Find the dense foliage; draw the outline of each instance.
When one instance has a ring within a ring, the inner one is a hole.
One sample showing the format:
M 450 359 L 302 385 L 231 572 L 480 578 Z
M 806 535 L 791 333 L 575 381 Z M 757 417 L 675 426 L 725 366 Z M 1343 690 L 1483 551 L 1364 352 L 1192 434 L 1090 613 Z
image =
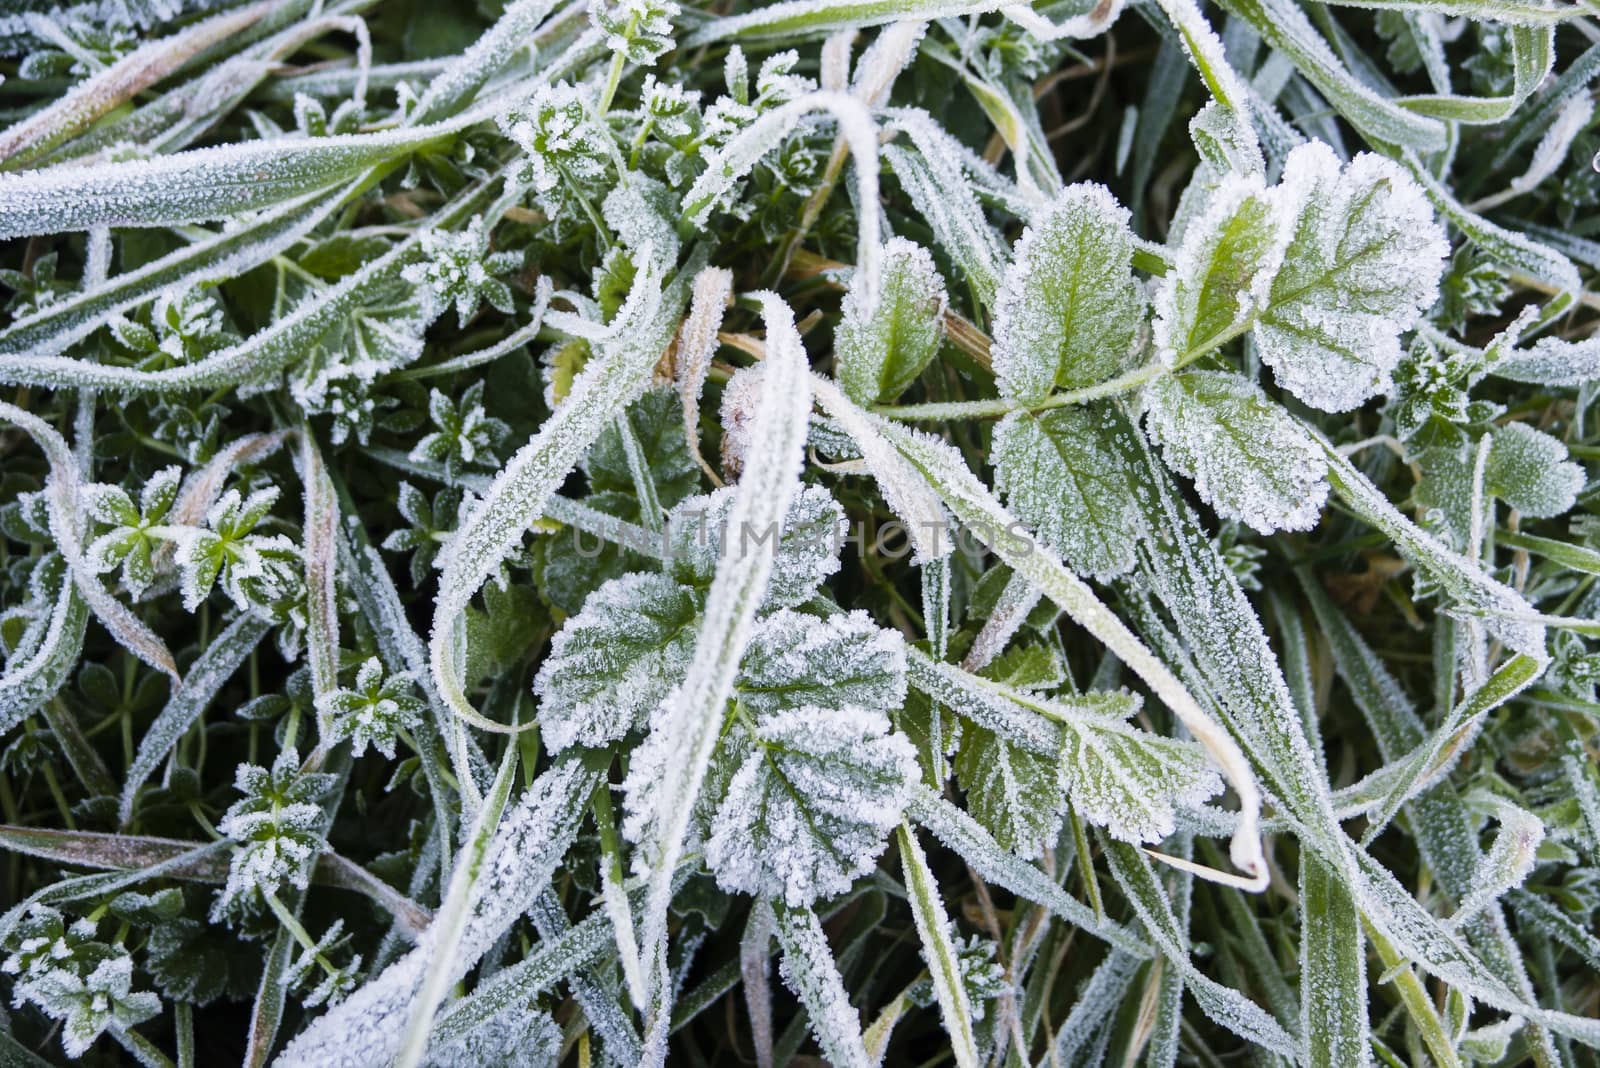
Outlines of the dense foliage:
M 768 6 L 652 0 L 92 0 L 57 6 L 17 0 L 0 18 L 0 706 L 0 1063 L 375 1065 L 1209 1065 L 1600 1065 L 1600 591 L 1600 450 L 1595 82 L 1600 70 L 1595 0 L 1133 0 L 805 0 Z

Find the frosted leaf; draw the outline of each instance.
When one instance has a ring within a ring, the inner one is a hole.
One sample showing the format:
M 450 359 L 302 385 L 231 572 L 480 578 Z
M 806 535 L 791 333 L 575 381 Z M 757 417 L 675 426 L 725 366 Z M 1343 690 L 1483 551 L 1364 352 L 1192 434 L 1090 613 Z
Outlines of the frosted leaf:
M 469 1037 L 457 1044 L 435 1051 L 426 1064 L 431 1068 L 459 1068 L 463 1065 L 492 1065 L 496 1068 L 551 1068 L 560 1062 L 562 1033 L 549 1014 L 534 1007 L 529 999 L 496 1015 L 488 1022 L 472 1031 Z
M 540 86 L 525 103 L 509 111 L 498 119 L 500 130 L 526 153 L 525 172 L 518 177 L 543 195 L 553 191 L 565 175 L 572 181 L 582 184 L 595 182 L 605 174 L 608 166 L 606 154 L 608 135 L 589 116 L 590 101 L 584 91 L 567 84 Z
M 1390 375 L 1401 359 L 1400 337 L 1436 299 L 1449 245 L 1424 193 L 1407 172 L 1386 158 L 1363 152 L 1341 171 L 1338 159 L 1327 145 L 1314 141 L 1291 152 L 1285 164 L 1281 186 L 1295 201 L 1298 220 L 1254 332 L 1261 356 L 1282 386 L 1311 406 L 1334 412 L 1348 410 L 1390 387 Z
M 62 1021 L 61 1039 L 64 1051 L 74 1059 L 81 1057 L 106 1028 L 128 1028 L 156 1016 L 160 1011 L 160 1000 L 154 992 L 132 992 L 133 970 L 132 958 L 124 951 L 102 961 L 83 977 L 59 967 L 26 984 L 26 989 L 18 991 L 52 1018 Z
M 1552 387 L 1575 387 L 1600 378 L 1600 338 L 1590 338 L 1575 342 L 1553 337 L 1539 339 L 1528 351 L 1514 352 L 1488 367 L 1489 373 L 1512 381 Z
M 1265 169 L 1265 164 L 1255 130 L 1241 119 L 1240 114 L 1215 100 L 1206 103 L 1189 123 L 1190 136 L 1203 160 L 1222 173 L 1261 174 Z
M 500 276 L 519 268 L 522 262 L 521 252 L 489 252 L 490 242 L 482 216 L 474 216 L 460 232 L 430 228 L 417 235 L 423 259 L 407 265 L 401 271 L 402 278 L 413 285 L 425 286 L 439 305 L 453 304 L 460 324 L 464 326 L 475 314 L 481 302 L 486 300 L 499 311 L 508 315 L 514 312 L 513 293 Z
M 1328 492 L 1326 461 L 1320 448 L 1291 417 L 1251 383 L 1231 372 L 1195 371 L 1158 379 L 1143 392 L 1148 426 L 1169 465 L 1194 481 L 1197 492 L 1222 518 L 1239 519 L 1261 533 L 1311 529 L 1317 521 Z
M 170 466 L 155 473 L 144 485 L 137 508 L 126 493 L 115 487 L 85 487 L 85 495 L 90 513 L 96 520 L 112 525 L 88 545 L 84 554 L 90 566 L 103 573 L 121 567 L 124 585 L 135 599 L 140 598 L 156 579 L 155 552 L 165 540 L 161 527 L 177 496 L 181 469 Z
M 1485 489 L 1525 515 L 1534 518 L 1550 518 L 1564 514 L 1575 505 L 1577 493 L 1584 487 L 1585 477 L 1582 467 L 1569 460 L 1567 446 L 1554 437 L 1522 423 L 1511 423 L 1494 431 L 1484 472 Z
M 777 907 L 775 931 L 783 948 L 779 971 L 785 983 L 797 996 L 809 1015 L 809 1025 L 829 1063 L 837 1068 L 869 1068 L 873 1064 L 864 1048 L 857 1010 L 853 1007 L 829 948 L 826 936 L 816 915 L 811 910 Z
M 1156 286 L 1153 339 L 1160 357 L 1170 364 L 1184 362 L 1214 348 L 1247 329 L 1251 317 L 1265 301 L 1287 240 L 1291 208 L 1281 196 L 1266 188 L 1259 174 L 1226 174 L 1202 213 L 1187 225 L 1172 267 Z
M 763 619 L 746 650 L 737 687 L 742 705 L 758 715 L 811 706 L 849 706 L 886 713 L 899 709 L 906 693 L 906 659 L 904 641 L 897 632 L 881 628 L 863 611 L 821 619 L 785 609 Z
M 378 657 L 369 657 L 358 670 L 354 686 L 348 689 L 337 689 L 316 697 L 316 710 L 328 720 L 331 740 L 351 739 L 353 756 L 361 756 L 369 745 L 391 759 L 395 756 L 397 739 L 402 731 L 415 729 L 427 705 L 412 693 L 412 677 L 405 673 L 387 676 Z
M 707 862 L 724 890 L 775 898 L 797 907 L 848 890 L 853 880 L 869 871 L 886 844 L 886 836 L 900 820 L 918 778 L 915 750 L 904 737 L 891 733 L 887 715 L 866 709 L 801 707 L 757 717 L 740 716 L 723 746 L 737 745 L 738 764 L 716 809 L 706 847 Z
M 1508 892 L 1522 885 L 1537 863 L 1537 852 L 1545 837 L 1545 827 L 1539 816 L 1502 800 L 1494 806 L 1500 822 L 1500 830 L 1490 848 L 1484 853 L 1470 882 L 1471 892 L 1463 898 L 1456 912 L 1448 922 L 1453 927 L 1459 927 Z
M 634 250 L 648 250 L 664 265 L 670 267 L 676 263 L 680 244 L 674 223 L 678 213 L 676 201 L 666 186 L 641 173 L 629 173 L 625 181 L 611 190 L 601 203 L 602 217 L 624 246 Z
M 954 764 L 957 780 L 965 793 L 967 812 L 989 831 L 1002 848 L 1025 859 L 1037 858 L 1046 844 L 1053 843 L 1067 808 L 1067 796 L 1059 781 L 1056 755 L 1031 751 L 976 723 L 963 723 L 960 746 Z
M 1038 702 L 1063 726 L 1063 746 L 1060 764 L 1061 779 L 1077 813 L 1089 822 L 1105 828 L 1114 838 L 1135 843 L 1159 841 L 1173 833 L 1176 809 L 1192 807 L 1221 791 L 1222 783 L 1200 746 L 1150 733 L 1123 721 L 1137 706 L 1136 700 L 1122 693 L 1091 693 L 1080 698 Z
M 729 481 L 737 481 L 744 471 L 747 445 L 752 421 L 760 402 L 766 363 L 738 369 L 725 385 L 719 410 L 719 421 L 723 430 L 721 449 L 721 465 L 723 473 Z
M 992 458 L 995 468 L 995 488 L 1002 494 L 1009 509 L 1033 529 L 1040 539 L 1061 554 L 1065 562 L 1080 574 L 1109 579 L 1133 567 L 1140 513 L 1128 483 L 1124 464 L 1099 413 L 1089 408 L 1061 408 L 1042 413 L 1012 412 L 994 431 Z
M 827 490 L 807 485 L 796 493 L 781 527 L 745 525 L 731 531 L 740 550 L 768 553 L 774 561 L 764 604 L 768 608 L 795 606 L 809 599 L 824 579 L 838 570 L 845 529 L 845 513 Z M 669 563 L 673 575 L 684 582 L 702 586 L 710 582 L 728 539 L 736 487 L 726 487 L 710 494 L 688 498 L 674 508 L 668 518 Z
M 954 550 L 954 538 L 947 538 L 949 523 L 945 508 L 926 480 L 883 436 L 881 422 L 854 404 L 830 381 L 819 377 L 814 380 L 813 389 L 819 403 L 845 433 L 901 526 L 913 549 L 912 562 L 919 565 L 941 558 Z
M 1140 323 L 1144 296 L 1132 273 L 1133 240 L 1128 213 L 1102 185 L 1081 182 L 1062 191 L 1043 214 L 1018 240 L 1012 266 L 1006 271 L 996 305 L 993 353 L 994 368 L 1002 394 L 1023 401 L 1039 401 L 1055 386 L 1070 388 L 1095 384 L 1124 369 Z
M 579 613 L 568 620 L 556 636 L 533 684 L 540 701 L 539 718 L 543 740 L 554 753 L 575 744 L 590 747 L 606 746 L 641 726 L 649 713 L 681 680 L 693 650 L 698 606 L 692 592 L 664 575 L 632 574 L 608 581 L 588 597 Z
M 836 373 L 847 395 L 858 404 L 866 405 L 895 398 L 911 384 L 936 355 L 943 333 L 942 319 L 947 302 L 945 286 L 927 250 L 903 238 L 895 237 L 886 242 L 882 255 L 882 291 L 877 311 L 869 315 L 854 288 L 843 300 L 842 317 L 834 335 Z
M 337 783 L 332 774 L 300 773 L 298 755 L 291 749 L 282 750 L 271 769 L 242 763 L 237 769 L 235 787 L 246 796 L 229 807 L 216 828 L 236 844 L 226 883 L 212 910 L 213 920 L 221 920 L 241 897 L 277 892 L 285 882 L 303 890 L 307 884 L 311 862 L 323 846 L 323 811 L 319 802 Z

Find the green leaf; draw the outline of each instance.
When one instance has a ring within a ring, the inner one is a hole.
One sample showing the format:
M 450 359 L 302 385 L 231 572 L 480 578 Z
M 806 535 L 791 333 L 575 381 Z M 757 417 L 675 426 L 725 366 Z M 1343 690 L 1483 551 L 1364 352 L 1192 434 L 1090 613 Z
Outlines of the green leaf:
M 1449 246 L 1426 198 L 1404 169 L 1382 157 L 1362 152 L 1344 168 L 1328 146 L 1316 142 L 1291 151 L 1283 170 L 1282 187 L 1296 198 L 1297 222 L 1254 330 L 1263 362 L 1271 367 L 1279 384 L 1310 405 L 1326 411 L 1347 411 L 1390 387 L 1390 375 L 1402 356 L 1399 338 L 1435 300 Z
M 1064 189 L 1035 224 L 1025 230 L 1014 251 L 1014 262 L 1005 274 L 996 307 L 993 353 L 995 371 L 1002 395 L 1028 403 L 1042 400 L 1054 386 L 1069 388 L 1094 385 L 1126 369 L 1143 310 L 1143 295 L 1132 273 L 1133 237 L 1126 212 L 1104 186 L 1082 183 Z
M 534 692 L 541 700 L 539 718 L 543 740 L 556 753 L 572 745 L 597 747 L 613 743 L 644 724 L 645 718 L 682 679 L 692 652 L 699 605 L 690 591 L 664 575 L 630 574 L 606 583 L 585 601 L 582 612 L 570 618 L 552 640 L 550 650 L 534 681 Z
M 1192 371 L 1157 379 L 1143 393 L 1148 428 L 1169 466 L 1193 480 L 1198 494 L 1223 518 L 1240 520 L 1264 534 L 1279 530 L 1303 530 L 1315 527 L 1328 492 L 1327 465 L 1318 446 L 1294 420 L 1255 385 L 1230 371 Z
M 1513 422 L 1494 431 L 1484 469 L 1484 489 L 1524 515 L 1533 518 L 1550 518 L 1564 514 L 1572 508 L 1585 481 L 1584 469 L 1569 460 L 1567 447 L 1558 439 L 1525 424 Z
M 807 485 L 796 492 L 781 522 L 740 524 L 733 519 L 737 492 L 731 487 L 684 500 L 670 514 L 667 525 L 669 570 L 682 582 L 702 587 L 712 582 L 718 561 L 731 551 L 760 553 L 773 560 L 764 608 L 792 607 L 808 601 L 824 579 L 838 570 L 845 522 L 844 511 L 825 488 Z
M 1367 1008 L 1367 979 L 1360 916 L 1351 897 L 1334 871 L 1309 852 L 1302 854 L 1300 867 L 1301 965 L 1301 1062 L 1319 1068 L 1335 1068 L 1365 1062 L 1369 1032 Z
M 952 933 L 952 927 L 939 896 L 937 884 L 913 831 L 902 822 L 898 837 L 908 896 L 947 1036 L 958 1068 L 977 1068 L 980 1062 L 973 1027 L 973 1011 Z
M 720 767 L 710 777 L 727 783 L 712 818 L 706 844 L 706 860 L 723 889 L 772 898 L 796 907 L 847 891 L 855 879 L 869 872 L 901 817 L 920 776 L 913 747 L 903 736 L 892 733 L 889 718 L 881 711 L 842 705 L 775 710 L 755 717 L 741 713 L 721 744 Z
M 837 376 L 847 395 L 858 404 L 867 405 L 894 399 L 920 375 L 937 353 L 943 334 L 943 317 L 947 302 L 944 282 L 926 249 L 898 236 L 886 242 L 882 255 L 882 289 L 876 313 L 868 313 L 854 288 L 845 298 L 834 341 Z
M 1281 259 L 1293 208 L 1279 190 L 1268 190 L 1259 175 L 1228 174 L 1211 197 L 1203 213 L 1185 226 L 1173 267 L 1157 285 L 1152 339 L 1164 361 L 1180 366 L 1243 333 L 1263 303 Z
M 905 694 L 905 644 L 898 633 L 880 627 L 863 611 L 821 619 L 782 609 L 762 619 L 747 648 L 736 685 L 738 698 L 745 708 L 760 715 L 808 707 L 855 707 L 888 713 L 899 709 Z
M 954 762 L 957 780 L 965 794 L 967 812 L 992 834 L 1002 848 L 1025 859 L 1037 858 L 1047 845 L 1053 844 L 1066 813 L 1067 796 L 1061 785 L 1058 769 L 1062 759 L 1061 752 L 1041 753 L 1015 743 L 979 724 L 970 721 L 962 726 L 960 747 Z
M 994 432 L 991 459 L 995 467 L 995 487 L 1004 497 L 1009 508 L 1078 573 L 1106 580 L 1133 567 L 1139 514 L 1128 484 L 1121 454 L 1102 412 L 1092 407 L 1055 409 L 1042 413 L 1015 412 L 1003 419 Z

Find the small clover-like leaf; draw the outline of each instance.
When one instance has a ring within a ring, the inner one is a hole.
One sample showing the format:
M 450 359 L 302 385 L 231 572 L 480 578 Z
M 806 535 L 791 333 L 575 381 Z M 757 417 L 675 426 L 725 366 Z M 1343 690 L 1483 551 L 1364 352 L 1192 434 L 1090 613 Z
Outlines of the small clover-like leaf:
M 1151 437 L 1161 444 L 1166 463 L 1194 481 L 1198 494 L 1224 518 L 1239 519 L 1261 533 L 1314 527 L 1328 492 L 1326 459 L 1318 446 L 1300 426 L 1254 384 L 1231 372 L 1194 371 L 1161 378 L 1145 389 L 1144 400 Z
M 360 756 L 369 745 L 391 759 L 395 756 L 396 740 L 401 732 L 415 727 L 427 706 L 412 692 L 411 678 L 403 674 L 386 677 L 381 661 L 376 657 L 371 657 L 359 667 L 354 687 L 325 693 L 316 700 L 317 711 L 329 718 L 331 738 L 352 741 L 353 755 Z

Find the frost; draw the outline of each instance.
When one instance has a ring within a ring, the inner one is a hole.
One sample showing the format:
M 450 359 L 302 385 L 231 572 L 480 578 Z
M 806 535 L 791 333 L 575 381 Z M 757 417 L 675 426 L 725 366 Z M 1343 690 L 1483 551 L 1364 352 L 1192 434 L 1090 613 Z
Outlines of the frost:
M 316 803 L 335 787 L 335 775 L 299 772 L 299 756 L 290 747 L 282 750 L 271 769 L 248 764 L 237 767 L 235 788 L 246 796 L 232 805 L 217 824 L 218 830 L 236 843 L 227 880 L 212 909 L 213 920 L 220 920 L 244 898 L 277 893 L 285 883 L 303 890 L 307 885 L 311 861 L 323 847 L 324 819 L 321 805 Z
M 1057 754 L 1036 752 L 1008 741 L 1003 735 L 971 721 L 962 725 L 960 746 L 954 762 L 956 777 L 966 795 L 967 812 L 990 832 L 1002 848 L 1027 860 L 1038 857 L 1047 844 L 1053 843 L 1065 814 L 1069 798 L 1059 782 Z
M 730 487 L 682 501 L 669 514 L 667 526 L 670 571 L 683 582 L 703 586 L 712 580 L 719 560 L 731 547 L 743 552 L 759 552 L 772 558 L 771 575 L 764 603 L 767 608 L 795 606 L 809 599 L 823 581 L 838 570 L 845 529 L 845 513 L 825 488 L 808 485 L 795 494 L 782 523 L 740 525 L 733 516 L 737 487 Z
M 812 384 L 819 404 L 836 421 L 875 480 L 884 499 L 900 523 L 913 549 L 912 561 L 920 566 L 948 555 L 954 549 L 954 539 L 947 537 L 949 521 L 945 508 L 921 475 L 885 440 L 879 420 L 863 411 L 853 403 L 830 381 L 817 377 Z
M 1309 529 L 1315 525 L 1328 493 L 1327 466 L 1321 450 L 1291 418 L 1249 381 L 1228 372 L 1194 371 L 1165 377 L 1149 385 L 1144 394 L 1148 425 L 1168 464 L 1194 481 L 1197 492 L 1221 517 L 1240 520 L 1260 532 Z
M 1402 358 L 1399 338 L 1436 299 L 1449 245 L 1425 195 L 1408 173 L 1390 160 L 1366 152 L 1342 169 L 1327 145 L 1314 142 L 1291 151 L 1283 169 L 1282 188 L 1294 199 L 1299 218 L 1254 331 L 1262 357 L 1284 387 L 1308 404 L 1327 411 L 1346 411 L 1390 387 L 1390 374 Z
M 97 487 L 85 490 L 91 515 L 101 523 L 110 524 L 111 528 L 93 539 L 84 555 L 92 567 L 101 572 L 109 572 L 121 566 L 124 585 L 136 600 L 157 578 L 153 552 L 166 541 L 162 525 L 178 494 L 180 467 L 170 466 L 159 470 L 145 482 L 137 508 L 126 493 L 115 487 Z
M 515 311 L 511 290 L 499 277 L 519 267 L 522 262 L 521 252 L 489 252 L 489 239 L 481 216 L 475 216 L 461 232 L 426 229 L 417 236 L 423 259 L 402 269 L 402 277 L 411 284 L 426 286 L 440 305 L 453 304 L 460 325 L 464 326 L 475 314 L 481 302 L 486 301 L 497 310 L 508 315 Z
M 1576 387 L 1600 378 L 1600 339 L 1592 338 L 1574 342 L 1550 337 L 1538 340 L 1530 350 L 1513 352 L 1488 368 L 1491 374 L 1511 381 L 1553 387 Z
M 813 706 L 849 706 L 888 713 L 899 709 L 905 696 L 906 652 L 901 635 L 878 626 L 862 611 L 822 619 L 783 609 L 763 619 L 747 648 L 736 685 L 742 706 L 758 715 Z
M 825 934 L 815 914 L 809 909 L 777 908 L 775 929 L 783 949 L 779 970 L 787 986 L 796 993 L 809 1016 L 809 1025 L 829 1063 L 836 1068 L 870 1068 L 873 1064 L 864 1049 L 857 1010 L 852 1006 L 830 951 Z
M 1484 472 L 1485 489 L 1528 517 L 1547 518 L 1562 515 L 1573 507 L 1585 481 L 1584 469 L 1569 459 L 1566 445 L 1550 435 L 1522 423 L 1511 423 L 1494 431 Z
M 605 0 L 591 0 L 590 17 L 595 27 L 603 33 L 606 47 L 631 64 L 648 67 L 673 47 L 673 20 L 679 13 L 679 5 L 668 0 L 621 0 L 613 7 Z
M 503 421 L 487 416 L 483 404 L 484 383 L 480 380 L 467 388 L 458 401 L 453 401 L 439 389 L 431 390 L 428 407 L 430 419 L 437 429 L 423 436 L 410 452 L 409 459 L 443 464 L 447 478 L 453 480 L 472 468 L 495 468 L 499 463 L 495 450 L 509 434 L 509 428 Z
M 723 889 L 780 899 L 796 907 L 848 890 L 853 881 L 870 870 L 885 846 L 888 833 L 898 823 L 918 777 L 915 750 L 905 738 L 891 733 L 889 720 L 882 712 L 853 707 L 821 708 L 804 706 L 739 719 L 738 765 L 715 812 L 706 844 L 707 861 Z
M 330 738 L 340 740 L 349 739 L 352 744 L 352 755 L 359 757 L 370 746 L 390 759 L 394 757 L 397 738 L 404 731 L 415 729 L 427 705 L 412 693 L 412 678 L 404 673 L 386 677 L 382 663 L 377 657 L 370 657 L 359 667 L 353 688 L 336 690 L 316 697 L 316 711 L 330 723 Z
M 634 573 L 608 582 L 589 596 L 579 614 L 570 618 L 552 641 L 550 651 L 534 681 L 534 691 L 541 699 L 539 718 L 544 741 L 554 753 L 573 745 L 593 747 L 609 744 L 643 725 L 647 716 L 682 679 L 692 653 L 699 606 L 691 592 L 666 576 Z
M 1259 174 L 1227 174 L 1201 214 L 1184 228 L 1183 239 L 1172 267 L 1156 286 L 1153 340 L 1162 361 L 1179 366 L 1245 331 L 1254 313 L 1265 303 L 1274 275 L 1282 259 L 1293 209 L 1280 194 L 1266 188 Z
M 570 85 L 540 86 L 526 103 L 508 112 L 499 119 L 500 129 L 526 153 L 527 171 L 520 177 L 538 193 L 551 193 L 566 173 L 570 180 L 582 183 L 592 182 L 604 175 L 608 166 L 606 153 L 607 137 L 589 115 L 590 101 L 583 91 Z
M 1537 863 L 1537 852 L 1546 835 L 1543 821 L 1532 813 L 1506 802 L 1493 806 L 1500 820 L 1500 830 L 1488 851 L 1484 853 L 1470 881 L 1471 892 L 1463 898 L 1449 922 L 1452 927 L 1460 927 L 1508 892 L 1522 885 Z
M 901 237 L 888 240 L 882 254 L 883 286 L 877 313 L 869 315 L 854 288 L 843 301 L 841 322 L 836 329 L 834 342 L 837 376 L 847 395 L 858 404 L 865 405 L 895 398 L 916 379 L 936 355 L 943 333 L 942 321 L 947 301 L 945 286 L 927 250 Z
M 132 992 L 132 959 L 125 951 L 102 960 L 84 976 L 64 969 L 53 969 L 21 986 L 18 992 L 20 997 L 37 1005 L 48 1015 L 62 1022 L 62 1045 L 66 1053 L 74 1059 L 81 1057 L 105 1029 L 131 1027 L 160 1013 L 160 1000 L 154 992 Z
M 1125 369 L 1140 322 L 1144 296 L 1132 273 L 1133 237 L 1128 225 L 1129 215 L 1103 186 L 1082 182 L 1063 191 L 1019 239 L 996 301 L 993 353 L 994 370 L 1003 395 L 1023 401 L 1039 401 L 1055 386 L 1070 388 L 1095 384 Z
M 995 470 L 995 487 L 1004 497 L 1008 507 L 1077 572 L 1104 580 L 1128 571 L 1135 563 L 1136 535 L 1140 525 L 1139 511 L 1129 486 L 1124 463 L 1101 413 L 1092 408 L 1061 408 L 1038 414 L 1014 412 L 995 428 L 991 455 Z

